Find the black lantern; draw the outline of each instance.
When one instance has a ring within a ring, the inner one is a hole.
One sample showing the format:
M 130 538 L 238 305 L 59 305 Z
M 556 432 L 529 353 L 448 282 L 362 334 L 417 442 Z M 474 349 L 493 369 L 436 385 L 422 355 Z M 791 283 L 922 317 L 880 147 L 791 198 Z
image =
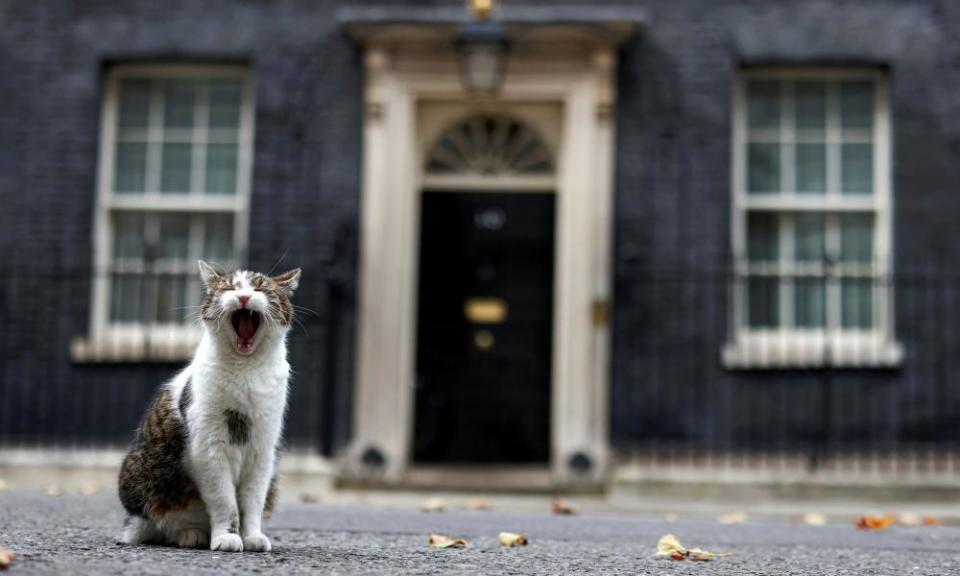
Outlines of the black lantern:
M 499 24 L 488 19 L 492 8 L 492 3 L 484 0 L 474 0 L 472 12 L 474 19 L 461 27 L 457 35 L 457 47 L 460 64 L 462 81 L 468 91 L 476 93 L 493 93 L 499 90 L 503 82 L 509 45 L 507 34 Z

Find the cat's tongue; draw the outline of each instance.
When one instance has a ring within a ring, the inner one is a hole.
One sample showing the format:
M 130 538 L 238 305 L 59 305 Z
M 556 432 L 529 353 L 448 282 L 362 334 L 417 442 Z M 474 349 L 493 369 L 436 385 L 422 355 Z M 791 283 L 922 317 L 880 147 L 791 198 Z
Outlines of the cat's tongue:
M 252 314 L 241 314 L 236 329 L 237 334 L 242 344 L 248 343 L 254 336 L 256 329 L 254 325 Z

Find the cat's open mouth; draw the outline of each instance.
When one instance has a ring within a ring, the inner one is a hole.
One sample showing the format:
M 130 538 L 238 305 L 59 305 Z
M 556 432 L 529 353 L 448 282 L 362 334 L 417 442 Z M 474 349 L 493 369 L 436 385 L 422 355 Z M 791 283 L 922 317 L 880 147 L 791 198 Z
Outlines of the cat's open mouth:
M 244 308 L 233 312 L 230 317 L 230 321 L 236 334 L 236 347 L 239 352 L 244 353 L 252 352 L 255 344 L 255 338 L 263 318 L 259 312 L 249 309 Z

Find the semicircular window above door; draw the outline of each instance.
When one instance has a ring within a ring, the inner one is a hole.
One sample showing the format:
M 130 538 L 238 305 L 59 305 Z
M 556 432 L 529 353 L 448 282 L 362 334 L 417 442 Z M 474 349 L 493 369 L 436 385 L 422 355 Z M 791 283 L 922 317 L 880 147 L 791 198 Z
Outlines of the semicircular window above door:
M 425 170 L 427 174 L 440 175 L 476 175 L 489 176 L 521 175 L 540 176 L 553 174 L 555 165 L 552 152 L 540 135 L 527 124 L 505 116 L 493 115 L 474 115 L 459 121 L 446 130 L 429 149 L 426 158 Z

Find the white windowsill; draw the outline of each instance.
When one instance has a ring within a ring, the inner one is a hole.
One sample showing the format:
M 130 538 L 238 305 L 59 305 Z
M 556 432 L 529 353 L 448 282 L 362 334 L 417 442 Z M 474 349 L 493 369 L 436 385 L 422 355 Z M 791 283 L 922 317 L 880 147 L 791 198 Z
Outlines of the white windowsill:
M 175 362 L 187 360 L 191 358 L 199 342 L 200 332 L 197 327 L 179 325 L 151 326 L 131 325 L 106 328 L 102 333 L 74 339 L 71 344 L 71 359 L 78 363 L 137 362 Z
M 870 332 L 842 332 L 828 337 L 821 332 L 802 333 L 772 332 L 752 332 L 740 334 L 735 341 L 724 346 L 722 353 L 723 367 L 733 369 L 797 369 L 820 368 L 827 366 L 843 368 L 895 368 L 903 363 L 903 350 L 901 345 L 886 334 Z

